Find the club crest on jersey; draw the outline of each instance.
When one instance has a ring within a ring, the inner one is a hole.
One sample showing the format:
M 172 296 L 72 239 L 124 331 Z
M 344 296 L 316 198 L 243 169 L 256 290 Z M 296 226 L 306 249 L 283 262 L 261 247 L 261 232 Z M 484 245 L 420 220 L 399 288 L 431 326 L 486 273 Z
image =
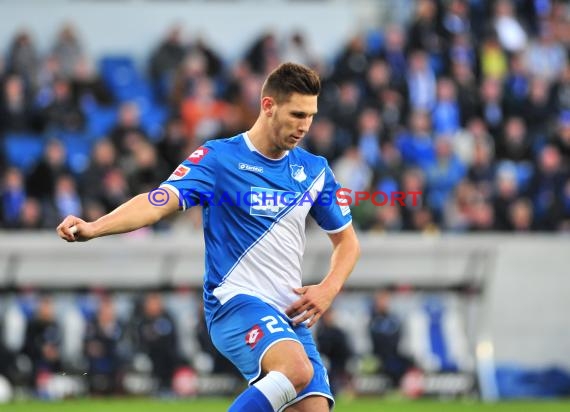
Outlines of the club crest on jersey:
M 304 170 L 304 166 L 294 165 L 295 164 L 291 165 L 290 164 L 291 171 L 291 175 L 296 181 L 301 182 L 305 181 L 307 177 Z
M 202 146 L 198 148 L 191 154 L 190 154 L 187 160 L 197 165 L 208 152 L 208 149 Z
M 168 179 L 169 180 L 179 180 L 186 176 L 191 169 L 192 168 L 187 167 L 183 165 L 179 165 L 177 169 L 172 173 Z
M 245 342 L 252 350 L 264 335 L 262 330 L 259 325 L 255 325 L 248 331 L 245 337 Z

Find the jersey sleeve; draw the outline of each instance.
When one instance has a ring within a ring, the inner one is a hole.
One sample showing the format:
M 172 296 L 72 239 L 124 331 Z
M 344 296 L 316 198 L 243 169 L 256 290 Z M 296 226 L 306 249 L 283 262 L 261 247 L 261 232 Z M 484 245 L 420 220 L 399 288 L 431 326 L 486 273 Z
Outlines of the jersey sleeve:
M 351 223 L 352 218 L 349 206 L 340 204 L 337 198 L 337 191 L 343 187 L 337 182 L 332 171 L 328 165 L 326 165 L 325 172 L 325 180 L 322 192 L 318 196 L 316 202 L 314 202 L 311 208 L 310 213 L 316 221 L 320 227 L 328 233 L 336 233 L 345 229 Z
M 215 149 L 210 142 L 198 148 L 184 160 L 160 186 L 162 188 L 166 188 L 178 196 L 181 209 L 185 210 L 193 206 L 200 205 L 204 198 L 209 198 L 214 193 L 217 164 Z

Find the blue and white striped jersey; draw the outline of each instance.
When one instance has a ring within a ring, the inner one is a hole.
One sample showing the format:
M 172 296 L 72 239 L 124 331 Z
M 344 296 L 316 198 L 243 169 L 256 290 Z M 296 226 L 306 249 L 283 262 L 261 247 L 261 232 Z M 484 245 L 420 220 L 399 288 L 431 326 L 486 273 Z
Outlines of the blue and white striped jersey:
M 336 192 L 340 187 L 325 159 L 296 147 L 277 160 L 267 158 L 257 151 L 249 139 L 246 132 L 231 138 L 209 141 L 190 155 L 161 186 L 167 188 L 177 195 L 183 210 L 200 203 L 203 207 L 203 219 L 206 253 L 205 257 L 204 298 L 206 317 L 209 324 L 217 308 L 239 293 L 256 296 L 282 312 L 298 298 L 292 289 L 302 286 L 301 262 L 305 247 L 305 226 L 307 215 L 311 215 L 323 230 L 329 233 L 340 232 L 351 224 L 350 208 L 336 204 Z

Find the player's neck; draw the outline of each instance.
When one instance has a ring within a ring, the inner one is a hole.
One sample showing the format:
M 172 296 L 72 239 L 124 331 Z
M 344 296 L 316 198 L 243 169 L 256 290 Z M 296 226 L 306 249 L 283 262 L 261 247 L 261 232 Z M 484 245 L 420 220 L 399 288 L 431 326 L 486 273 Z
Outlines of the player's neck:
M 258 152 L 262 155 L 270 159 L 278 160 L 284 157 L 287 152 L 277 148 L 276 148 L 268 137 L 271 132 L 268 128 L 263 126 L 258 120 L 247 133 L 248 136 L 251 143 Z

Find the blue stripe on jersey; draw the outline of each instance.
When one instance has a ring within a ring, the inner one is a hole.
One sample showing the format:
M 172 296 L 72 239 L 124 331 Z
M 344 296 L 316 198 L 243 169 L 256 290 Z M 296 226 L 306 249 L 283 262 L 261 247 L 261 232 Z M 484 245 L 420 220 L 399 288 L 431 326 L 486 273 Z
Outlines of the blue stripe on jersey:
M 310 191 L 318 180 L 321 175 L 325 172 L 324 168 L 319 175 L 315 178 L 308 189 L 303 193 L 295 203 L 282 210 L 282 212 L 263 234 L 253 243 L 249 246 L 230 269 L 219 284 L 218 286 L 222 284 L 227 277 L 231 274 L 233 270 L 237 267 L 240 262 L 254 246 L 262 240 L 280 220 L 293 210 L 293 208 L 298 206 L 300 202 L 304 199 L 304 195 Z

